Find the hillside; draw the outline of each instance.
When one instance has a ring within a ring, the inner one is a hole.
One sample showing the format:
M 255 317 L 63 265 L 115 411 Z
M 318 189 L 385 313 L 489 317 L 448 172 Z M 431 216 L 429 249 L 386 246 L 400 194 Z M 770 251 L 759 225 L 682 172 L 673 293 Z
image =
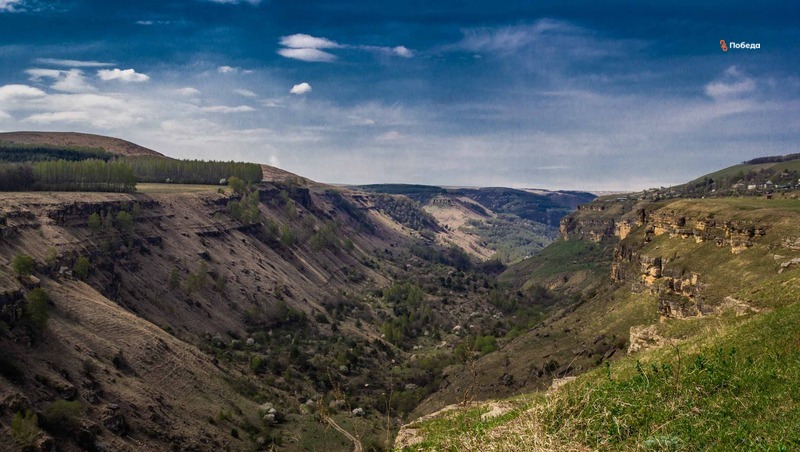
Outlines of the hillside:
M 83 148 L 98 148 L 115 155 L 129 157 L 139 156 L 164 157 L 161 153 L 121 139 L 91 134 L 70 132 L 5 132 L 0 134 L 0 143 L 10 143 L 28 145 L 44 145 Z
M 377 184 L 352 187 L 370 193 L 401 195 L 415 201 L 444 228 L 437 235 L 439 243 L 457 245 L 478 259 L 498 259 L 506 264 L 515 263 L 537 253 L 556 238 L 559 221 L 565 215 L 575 209 L 577 205 L 591 201 L 595 196 L 584 192 L 535 190 L 521 190 L 505 188 L 447 188 L 423 185 L 391 184 Z
M 800 414 L 792 376 L 798 372 L 797 339 L 791 324 L 797 320 L 800 249 L 797 245 L 800 207 L 796 192 L 783 190 L 770 199 L 763 197 L 651 200 L 631 197 L 597 200 L 561 220 L 561 239 L 530 259 L 509 268 L 499 280 L 529 293 L 545 287 L 566 297 L 551 307 L 544 321 L 502 344 L 497 351 L 446 370 L 442 388 L 415 410 L 418 417 L 457 402 L 524 395 L 507 400 L 472 404 L 427 417 L 403 429 L 398 445 L 419 447 L 524 450 L 539 448 L 547 450 L 638 449 L 692 450 L 711 446 L 726 450 L 756 447 L 793 449 L 800 441 L 795 430 Z M 578 378 L 550 395 L 539 392 L 569 380 Z M 753 414 L 746 422 L 732 420 L 740 410 Z M 764 406 L 781 406 L 781 416 L 764 411 Z
M 276 169 L 263 168 L 267 180 L 248 186 L 137 183 L 133 193 L 67 192 L 4 192 L 0 202 L 0 308 L 0 436 L 9 447 L 58 445 L 60 450 L 224 449 L 341 450 L 352 448 L 352 437 L 367 450 L 383 450 L 412 409 L 440 386 L 443 368 L 462 359 L 465 350 L 479 344 L 484 353 L 492 351 L 496 339 L 536 316 L 533 297 L 520 299 L 511 311 L 503 301 L 511 296 L 496 284 L 503 265 L 479 263 L 437 236 L 451 233 L 414 202 L 400 195 L 355 192 L 313 182 Z

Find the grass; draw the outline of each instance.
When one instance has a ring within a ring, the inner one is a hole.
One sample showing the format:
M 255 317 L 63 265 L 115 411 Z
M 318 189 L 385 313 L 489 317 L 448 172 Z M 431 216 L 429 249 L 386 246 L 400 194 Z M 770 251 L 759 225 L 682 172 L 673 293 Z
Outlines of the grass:
M 419 446 L 425 450 L 460 450 L 467 447 L 476 450 L 564 450 L 585 448 L 604 450 L 797 450 L 800 446 L 800 400 L 800 328 L 800 304 L 795 303 L 767 312 L 738 317 L 733 315 L 668 322 L 659 329 L 670 337 L 682 339 L 668 346 L 633 355 L 587 373 L 549 397 L 539 394 L 518 397 L 508 401 L 516 407 L 506 415 L 491 421 L 480 421 L 481 407 L 463 409 L 417 426 L 426 438 Z
M 181 184 L 170 184 L 148 183 L 138 183 L 136 186 L 136 192 L 144 194 L 159 194 L 182 193 L 192 193 L 213 192 L 217 192 L 219 188 L 228 188 L 218 185 Z
M 734 256 L 729 245 L 719 247 L 711 240 L 696 244 L 693 238 L 670 237 L 666 233 L 645 244 L 643 229 L 635 230 L 625 241 L 646 257 L 663 257 L 666 275 L 699 273 L 699 301 L 713 312 L 698 318 L 657 320 L 656 297 L 645 287 L 632 294 L 632 284 L 609 285 L 604 247 L 589 242 L 559 241 L 506 275 L 510 281 L 539 281 L 587 270 L 605 280 L 596 295 L 544 330 L 550 337 L 527 340 L 526 348 L 544 351 L 562 361 L 556 352 L 574 335 L 576 343 L 586 343 L 596 333 L 626 337 L 630 325 L 652 324 L 667 345 L 608 362 L 581 376 L 552 395 L 537 393 L 508 400 L 515 407 L 508 415 L 488 422 L 479 418 L 486 405 L 463 408 L 414 425 L 424 435 L 423 450 L 800 450 L 800 315 L 800 269 L 794 265 L 779 273 L 780 264 L 800 255 L 782 244 L 785 239 L 798 239 L 797 222 L 800 218 L 800 201 L 787 199 L 743 199 L 679 200 L 661 206 L 688 218 L 687 227 L 693 227 L 696 219 L 712 216 L 719 226 L 729 220 L 766 228 L 766 235 L 752 238 L 753 246 Z M 739 301 L 732 304 L 753 308 L 748 312 L 713 308 L 729 296 Z M 513 342 L 505 351 L 522 360 L 526 349 Z M 631 281 L 638 281 L 639 261 L 632 264 Z M 566 325 L 574 331 L 562 335 Z M 543 358 L 535 356 L 532 361 L 538 364 Z

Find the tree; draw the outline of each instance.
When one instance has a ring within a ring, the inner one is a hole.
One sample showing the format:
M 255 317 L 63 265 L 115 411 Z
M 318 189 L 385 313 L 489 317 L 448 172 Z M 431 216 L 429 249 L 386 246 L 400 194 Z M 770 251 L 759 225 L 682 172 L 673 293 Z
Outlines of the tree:
M 237 194 L 243 194 L 245 191 L 246 185 L 244 181 L 238 177 L 234 176 L 230 176 L 228 179 L 228 186 Z
M 23 254 L 17 254 L 14 258 L 12 264 L 12 268 L 16 276 L 19 277 L 26 276 L 31 274 L 35 268 L 35 262 L 33 258 L 27 255 Z
M 40 288 L 36 288 L 26 294 L 26 302 L 24 310 L 25 319 L 35 333 L 40 337 L 46 328 L 49 319 L 48 304 L 48 298 L 46 292 Z
M 88 221 L 88 227 L 92 230 L 92 234 L 99 232 L 103 226 L 103 222 L 101 216 L 96 211 L 89 216 Z
M 171 289 L 175 289 L 179 287 L 180 285 L 180 273 L 178 269 L 173 269 L 170 276 L 169 283 L 169 288 Z
M 125 234 L 129 234 L 132 233 L 134 225 L 133 218 L 129 213 L 124 211 L 120 211 L 116 216 L 114 223 L 116 228 L 121 232 Z
M 73 267 L 73 274 L 77 277 L 81 279 L 85 279 L 88 275 L 90 267 L 90 262 L 88 258 L 84 256 L 80 256 L 75 263 Z

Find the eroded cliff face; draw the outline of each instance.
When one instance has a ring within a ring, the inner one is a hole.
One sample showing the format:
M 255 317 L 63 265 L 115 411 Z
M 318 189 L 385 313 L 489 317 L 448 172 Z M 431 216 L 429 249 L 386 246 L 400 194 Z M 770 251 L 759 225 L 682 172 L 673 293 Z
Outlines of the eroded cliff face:
M 748 250 L 767 236 L 770 229 L 769 221 L 731 216 L 716 216 L 712 213 L 672 208 L 672 204 L 622 201 L 603 201 L 579 207 L 578 211 L 561 221 L 561 235 L 563 240 L 582 240 L 614 246 L 614 258 L 611 265 L 610 280 L 622 284 L 629 284 L 635 293 L 648 293 L 656 296 L 659 302 L 659 313 L 662 318 L 681 318 L 699 316 L 712 311 L 706 304 L 706 299 L 703 293 L 703 269 L 694 268 L 683 261 L 680 266 L 675 265 L 675 252 L 665 253 L 658 247 L 648 246 L 656 239 L 678 240 L 685 244 L 713 243 L 719 248 L 729 249 L 732 255 L 738 255 Z

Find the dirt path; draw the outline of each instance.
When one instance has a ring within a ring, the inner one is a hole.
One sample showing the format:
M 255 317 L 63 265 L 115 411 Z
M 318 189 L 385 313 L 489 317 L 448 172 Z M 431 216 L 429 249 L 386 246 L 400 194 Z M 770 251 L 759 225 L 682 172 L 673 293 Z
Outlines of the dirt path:
M 332 427 L 350 440 L 354 445 L 353 452 L 363 452 L 363 447 L 361 443 L 358 439 L 341 427 L 330 417 L 326 416 L 326 420 Z

